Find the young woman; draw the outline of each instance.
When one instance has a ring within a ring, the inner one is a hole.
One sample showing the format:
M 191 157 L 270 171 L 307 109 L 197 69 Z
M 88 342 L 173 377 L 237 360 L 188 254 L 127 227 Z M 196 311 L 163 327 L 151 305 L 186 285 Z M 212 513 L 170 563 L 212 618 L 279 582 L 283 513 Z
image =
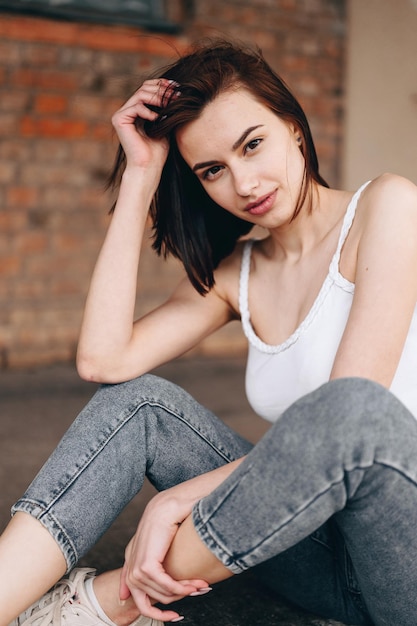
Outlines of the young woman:
M 77 419 L 15 509 L 0 544 L 0 626 L 154 625 L 182 619 L 176 612 L 155 606 L 189 595 L 207 593 L 210 584 L 252 567 L 279 593 L 310 611 L 351 624 L 416 626 L 417 614 L 417 207 L 417 189 L 410 181 L 386 174 L 352 192 L 330 189 L 320 175 L 310 130 L 301 107 L 259 54 L 231 43 L 219 42 L 198 47 L 155 78 L 146 81 L 112 119 L 121 145 L 112 181 L 121 187 L 111 223 L 92 278 L 79 345 L 78 368 L 83 378 L 105 383 Z M 145 373 L 189 350 L 210 333 L 239 317 L 249 341 L 246 389 L 253 408 L 274 424 L 254 448 L 177 387 Z M 45 593 L 93 545 L 142 485 L 145 474 L 160 492 L 149 504 L 127 549 L 124 569 L 94 577 L 93 572 L 75 569 L 49 593 Z M 135 322 L 134 309 L 141 246 L 149 211 L 153 219 L 156 250 L 180 258 L 188 275 L 165 304 Z M 265 239 L 237 242 L 256 224 L 269 231 Z

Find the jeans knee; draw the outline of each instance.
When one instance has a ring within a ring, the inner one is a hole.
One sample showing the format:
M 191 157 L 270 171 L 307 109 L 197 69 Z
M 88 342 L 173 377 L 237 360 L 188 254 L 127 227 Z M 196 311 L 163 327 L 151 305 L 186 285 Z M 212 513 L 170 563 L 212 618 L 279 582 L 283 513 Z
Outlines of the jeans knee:
M 324 401 L 329 403 L 333 406 L 338 408 L 341 412 L 347 411 L 348 413 L 359 412 L 368 412 L 371 407 L 383 405 L 388 401 L 394 398 L 390 392 L 380 384 L 368 379 L 357 377 L 347 377 L 332 380 L 321 386 L 318 391 L 323 393 Z
M 181 394 L 182 390 L 174 383 L 152 374 L 145 374 L 122 383 L 110 384 L 105 384 L 101 386 L 98 393 L 109 400 L 113 399 L 117 404 L 125 404 L 129 405 L 133 402 L 143 401 L 156 402 L 174 401 L 174 398 Z
M 124 382 L 116 383 L 105 383 L 100 386 L 100 389 L 107 390 L 114 390 L 116 394 L 118 391 L 127 390 L 142 393 L 153 393 L 154 390 L 160 389 L 166 385 L 173 384 L 168 381 L 155 375 L 147 373 L 132 379 L 130 379 Z
M 381 385 L 371 380 L 357 377 L 334 379 L 317 389 L 318 416 L 327 437 L 331 437 L 333 433 L 336 438 L 345 440 L 350 438 L 363 440 L 369 436 L 374 440 L 381 434 L 385 439 L 388 432 L 398 429 L 407 429 L 411 424 L 413 428 L 416 422 L 404 405 L 387 389 Z

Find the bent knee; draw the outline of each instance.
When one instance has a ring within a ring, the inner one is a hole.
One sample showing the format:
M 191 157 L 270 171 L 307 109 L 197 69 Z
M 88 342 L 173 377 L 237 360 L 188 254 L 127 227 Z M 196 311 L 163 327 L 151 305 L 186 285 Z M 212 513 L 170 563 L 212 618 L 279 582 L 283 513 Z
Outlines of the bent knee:
M 337 439 L 364 437 L 369 433 L 374 437 L 378 431 L 386 436 L 388 430 L 405 427 L 416 428 L 416 421 L 406 407 L 387 389 L 378 383 L 364 378 L 350 377 L 331 380 L 303 398 L 295 404 L 298 413 L 304 414 L 309 430 L 320 433 L 321 437 L 328 439 L 333 437 Z

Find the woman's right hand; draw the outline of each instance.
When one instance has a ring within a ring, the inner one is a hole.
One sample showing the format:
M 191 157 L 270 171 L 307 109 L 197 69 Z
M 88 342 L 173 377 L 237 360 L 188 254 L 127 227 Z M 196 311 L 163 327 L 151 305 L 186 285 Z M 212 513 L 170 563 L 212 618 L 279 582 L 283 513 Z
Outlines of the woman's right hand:
M 156 107 L 163 110 L 170 98 L 174 96 L 177 84 L 165 79 L 147 80 L 113 116 L 112 121 L 126 157 L 125 167 L 120 181 L 116 178 L 119 189 L 115 210 L 92 277 L 81 330 L 77 358 L 77 365 L 80 375 L 84 378 L 98 382 L 118 382 L 129 379 L 148 370 L 146 358 L 144 368 L 136 366 L 141 354 L 141 341 L 135 340 L 133 330 L 136 300 L 138 265 L 150 206 L 158 186 L 169 149 L 168 138 L 154 139 L 147 136 L 143 128 L 144 122 L 155 120 L 158 115 L 149 106 Z M 156 323 L 156 336 L 160 332 Z M 162 357 L 155 362 L 162 362 Z
M 142 85 L 112 117 L 112 122 L 126 156 L 127 168 L 133 167 L 148 170 L 153 168 L 161 171 L 168 153 L 168 143 L 166 139 L 149 139 L 141 128 L 141 121 L 153 121 L 160 115 L 148 106 L 163 108 L 168 102 L 171 97 L 175 97 L 177 87 L 176 83 L 167 79 L 162 78 L 145 81 Z
M 122 570 L 120 584 L 120 600 L 127 600 L 131 595 L 141 614 L 156 620 L 171 621 L 180 618 L 179 614 L 172 610 L 164 610 L 153 605 L 156 603 L 169 604 L 191 594 L 199 595 L 201 589 L 207 589 L 208 582 L 201 578 L 196 578 L 184 580 L 174 580 L 164 568 L 164 560 L 181 523 L 185 519 L 186 513 L 175 497 L 170 497 L 170 493 L 179 493 L 175 487 L 159 494 L 152 499 L 146 508 L 134 536 L 127 546 L 125 553 L 125 562 Z M 191 506 L 186 506 L 186 511 L 191 512 Z

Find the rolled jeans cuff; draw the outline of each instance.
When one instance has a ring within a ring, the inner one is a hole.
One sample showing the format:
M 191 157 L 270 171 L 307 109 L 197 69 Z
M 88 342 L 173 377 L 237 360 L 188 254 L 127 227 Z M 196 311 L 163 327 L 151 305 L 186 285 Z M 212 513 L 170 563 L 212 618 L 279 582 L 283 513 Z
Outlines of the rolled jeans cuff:
M 250 568 L 243 560 L 238 559 L 227 550 L 227 546 L 216 537 L 214 535 L 210 526 L 209 515 L 204 515 L 202 510 L 204 500 L 200 500 L 194 507 L 192 513 L 192 518 L 195 529 L 201 540 L 215 557 L 221 561 L 224 566 L 234 574 L 239 574 Z
M 23 498 L 15 503 L 11 510 L 12 515 L 18 512 L 27 513 L 42 524 L 56 542 L 62 553 L 66 562 L 67 568 L 66 573 L 69 573 L 75 566 L 79 558 L 75 546 L 69 536 L 56 517 L 50 511 L 46 511 L 39 502 Z

